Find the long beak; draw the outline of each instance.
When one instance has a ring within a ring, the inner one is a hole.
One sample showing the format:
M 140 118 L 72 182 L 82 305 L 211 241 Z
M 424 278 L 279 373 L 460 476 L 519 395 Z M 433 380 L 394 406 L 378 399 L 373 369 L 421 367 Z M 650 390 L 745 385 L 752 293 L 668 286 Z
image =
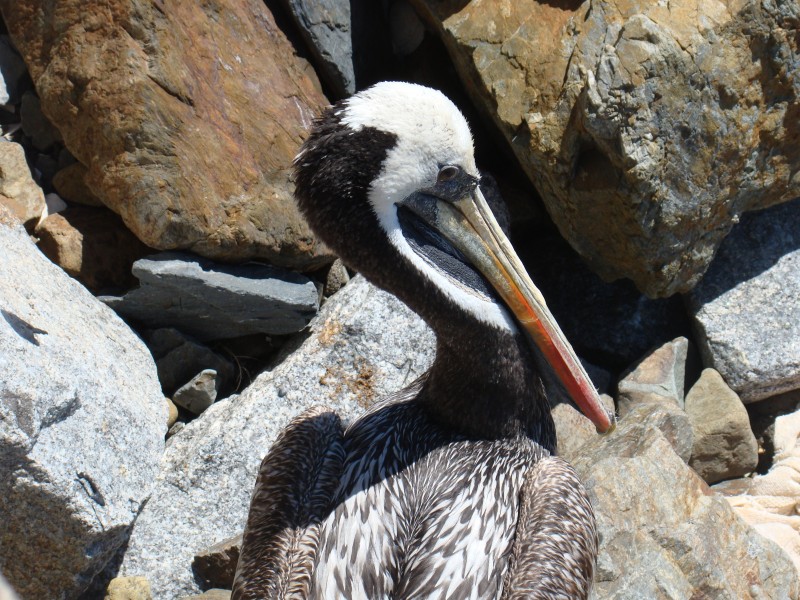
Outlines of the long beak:
M 616 423 L 614 415 L 606 409 L 582 365 L 549 310 L 541 293 L 531 280 L 507 238 L 497 223 L 477 184 L 458 186 L 458 193 L 438 194 L 435 189 L 423 192 L 423 196 L 435 201 L 435 208 L 425 201 L 425 207 L 413 202 L 403 203 L 431 225 L 465 256 L 493 287 L 531 338 L 551 367 L 557 378 L 581 410 L 594 424 L 599 433 L 607 433 L 613 430 Z

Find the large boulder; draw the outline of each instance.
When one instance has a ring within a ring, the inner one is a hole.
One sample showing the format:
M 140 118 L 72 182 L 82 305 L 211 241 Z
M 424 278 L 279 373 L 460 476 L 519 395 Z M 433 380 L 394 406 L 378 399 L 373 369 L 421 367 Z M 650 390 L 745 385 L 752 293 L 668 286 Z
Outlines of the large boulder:
M 700 284 L 688 296 L 688 304 L 695 323 L 696 336 L 705 366 L 715 368 L 746 404 L 800 388 L 800 260 L 800 199 L 761 212 L 744 215 L 740 223 L 722 245 L 716 258 Z
M 316 241 L 294 205 L 289 177 L 292 161 L 312 120 L 326 103 L 310 65 L 298 57 L 261 0 L 173 1 L 163 4 L 142 0 L 66 0 L 61 2 L 0 0 L 0 8 L 10 33 L 28 65 L 46 116 L 58 127 L 70 152 L 89 169 L 84 180 L 92 192 L 122 217 L 128 227 L 147 245 L 159 249 L 183 248 L 217 259 L 242 259 L 256 256 L 289 266 L 309 267 L 327 260 L 326 250 Z
M 577 251 L 606 279 L 628 277 L 650 296 L 665 296 L 691 288 L 703 274 L 716 249 L 741 212 L 786 201 L 800 194 L 800 145 L 796 144 L 800 129 L 800 50 L 797 35 L 800 6 L 795 0 L 723 2 L 619 0 L 589 0 L 582 2 L 445 2 L 414 0 L 415 7 L 440 33 L 472 98 L 494 121 L 538 189 L 555 223 Z
M 593 597 L 597 599 L 612 598 L 616 600 L 665 600 L 679 598 L 709 598 L 732 600 L 771 598 L 797 598 L 800 594 L 798 575 L 789 557 L 776 545 L 741 520 L 722 497 L 716 496 L 676 453 L 658 423 L 668 424 L 656 416 L 665 409 L 660 404 L 642 404 L 619 423 L 616 431 L 607 437 L 597 437 L 582 448 L 573 463 L 586 487 L 596 512 L 600 546 Z
M 24 598 L 77 598 L 128 537 L 130 528 L 151 490 L 163 451 L 167 413 L 151 356 L 142 342 L 117 316 L 40 253 L 20 226 L 11 226 L 9 213 L 0 210 L 0 365 L 0 492 L 0 570 Z
M 241 394 L 217 402 L 170 440 L 155 491 L 137 521 L 120 571 L 123 576 L 145 575 L 150 580 L 154 598 L 169 600 L 200 591 L 191 565 L 196 554 L 210 546 L 242 532 L 259 464 L 279 432 L 297 415 L 313 405 L 328 405 L 345 418 L 352 418 L 376 400 L 411 383 L 429 367 L 434 353 L 434 336 L 424 323 L 397 299 L 356 277 L 328 302 L 310 325 L 311 335 L 279 365 L 261 375 Z

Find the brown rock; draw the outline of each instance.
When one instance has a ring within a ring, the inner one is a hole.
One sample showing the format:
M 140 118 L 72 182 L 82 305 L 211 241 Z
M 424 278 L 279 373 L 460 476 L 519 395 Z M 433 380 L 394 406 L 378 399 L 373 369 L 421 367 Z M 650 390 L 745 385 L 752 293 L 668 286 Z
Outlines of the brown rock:
M 115 578 L 110 581 L 106 591 L 105 600 L 152 600 L 152 596 L 149 581 L 144 577 L 135 576 L 131 577 L 119 577 Z
M 204 587 L 231 589 L 233 582 L 242 544 L 242 534 L 231 538 L 227 539 L 212 546 L 195 556 L 192 565 L 193 572 L 201 581 Z
M 72 164 L 58 171 L 54 176 L 52 182 L 55 189 L 61 197 L 71 202 L 89 206 L 101 207 L 103 204 L 101 200 L 95 196 L 86 184 L 84 179 L 87 172 L 86 167 L 78 162 Z
M 128 227 L 147 245 L 161 249 L 184 248 L 215 259 L 265 258 L 273 262 L 296 267 L 316 266 L 328 260 L 294 205 L 289 177 L 291 162 L 306 133 L 307 127 L 326 102 L 310 65 L 298 58 L 261 0 L 231 0 L 154 2 L 141 0 L 65 0 L 60 2 L 0 0 L 0 7 L 13 40 L 26 60 L 47 117 L 58 127 L 70 152 L 88 168 L 85 180 L 90 189 L 124 219 Z
M 32 179 L 23 148 L 18 144 L 10 142 L 0 142 L 0 204 L 4 205 L 31 231 L 45 210 L 45 199 L 42 190 Z
M 201 594 L 183 597 L 181 600 L 230 600 L 231 596 L 231 590 L 217 589 L 216 588 L 208 590 Z
M 665 403 L 682 408 L 684 404 L 684 385 L 688 344 L 688 340 L 682 336 L 659 347 L 646 356 L 618 382 L 618 405 L 620 413 L 623 416 L 639 403 Z
M 686 397 L 685 409 L 691 423 L 694 437 L 690 466 L 708 483 L 714 483 L 726 479 L 742 476 L 753 471 L 758 463 L 758 444 L 751 429 L 747 411 L 736 393 L 728 387 L 718 372 L 713 369 L 705 369 Z
M 130 288 L 136 281 L 131 272 L 132 263 L 152 251 L 139 241 L 125 226 L 119 217 L 107 209 L 73 206 L 57 214 L 48 216 L 35 231 L 39 239 L 39 247 L 45 255 L 94 292 L 109 289 Z
M 719 244 L 743 211 L 761 208 L 800 196 L 800 97 L 800 64 L 797 32 L 800 10 L 797 1 L 766 4 L 752 0 L 730 3 L 684 0 L 666 3 L 637 0 L 612 0 L 596 2 L 443 2 L 414 0 L 415 7 L 438 29 L 473 100 L 492 118 L 538 189 L 554 221 L 575 249 L 606 279 L 629 277 L 648 295 L 663 296 L 690 289 L 703 274 Z

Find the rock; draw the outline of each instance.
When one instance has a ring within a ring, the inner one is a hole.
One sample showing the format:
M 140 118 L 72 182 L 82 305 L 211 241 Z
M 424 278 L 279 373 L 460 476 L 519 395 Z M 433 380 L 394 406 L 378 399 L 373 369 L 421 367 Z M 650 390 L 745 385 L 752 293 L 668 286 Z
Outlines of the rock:
M 201 552 L 194 557 L 192 568 L 196 576 L 200 578 L 203 587 L 212 588 L 232 589 L 233 583 L 242 545 L 242 534 L 223 541 Z
M 726 385 L 719 373 L 712 369 L 704 369 L 700 378 L 687 394 L 685 409 L 690 421 L 694 437 L 690 466 L 709 484 L 723 480 L 742 476 L 753 471 L 758 463 L 758 445 L 751 429 L 748 414 L 737 395 Z
M 95 293 L 129 289 L 136 281 L 131 274 L 131 268 L 134 262 L 153 251 L 139 241 L 125 226 L 120 218 L 108 209 L 78 206 L 72 206 L 56 214 L 51 214 L 40 223 L 36 230 L 40 249 L 51 260 Z
M 200 591 L 190 566 L 196 553 L 217 542 L 242 533 L 259 464 L 275 437 L 291 419 L 313 405 L 326 404 L 348 420 L 381 397 L 409 384 L 426 371 L 434 356 L 434 334 L 397 299 L 373 287 L 357 276 L 335 296 L 329 300 L 310 325 L 310 335 L 278 365 L 262 374 L 241 394 L 217 402 L 169 441 L 154 493 L 137 520 L 120 572 L 124 575 L 148 574 L 156 598 L 172 598 Z
M 504 3 L 501 11 L 493 2 L 459 3 L 413 0 L 419 14 L 438 30 L 474 102 L 490 115 L 542 197 L 562 234 L 605 280 L 628 277 L 649 296 L 666 296 L 690 289 L 700 278 L 740 212 L 762 208 L 800 196 L 800 146 L 796 142 L 800 127 L 800 54 L 795 33 L 800 12 L 797 2 L 683 3 L 679 5 L 642 1 Z
M 59 195 L 70 202 L 90 206 L 99 207 L 103 206 L 102 201 L 96 197 L 86 184 L 84 179 L 87 173 L 86 167 L 77 161 L 55 172 L 52 183 Z
M 571 462 L 584 444 L 593 439 L 598 435 L 595 427 L 588 418 L 584 416 L 576 406 L 570 402 L 560 402 L 552 408 L 551 413 L 555 423 L 558 443 L 558 455 Z M 601 399 L 607 408 L 614 411 L 614 403 L 612 398 L 606 394 L 602 394 Z
M 171 395 L 185 382 L 191 379 L 193 375 L 207 369 L 212 369 L 217 372 L 217 377 L 220 387 L 220 393 L 224 393 L 232 387 L 235 370 L 234 365 L 226 358 L 202 344 L 172 328 L 162 328 L 149 333 L 145 339 L 155 359 L 162 388 L 166 395 Z
M 0 573 L 0 600 L 20 600 L 13 589 L 4 577 Z
M 681 408 L 684 407 L 685 368 L 688 349 L 688 340 L 683 336 L 661 346 L 645 357 L 626 375 L 618 383 L 618 411 L 623 416 L 636 404 L 648 402 L 663 403 L 670 403 Z
M 421 45 L 425 35 L 425 26 L 410 4 L 405 0 L 394 0 L 389 6 L 389 21 L 393 50 L 395 55 L 404 56 L 410 55 Z
M 340 290 L 350 280 L 350 276 L 344 264 L 340 259 L 336 259 L 331 265 L 327 273 L 323 290 L 323 297 L 330 297 Z
M 660 430 L 632 417 L 637 410 L 651 415 L 665 410 L 665 405 L 645 404 L 638 406 L 620 421 L 616 431 L 607 436 L 597 436 L 583 447 L 573 464 L 587 489 L 597 517 L 600 549 L 592 597 L 622 600 L 685 598 L 797 598 L 800 593 L 800 582 L 794 566 L 782 550 L 740 520 L 724 499 L 713 494 L 706 485 L 675 453 Z
M 14 219 L 0 208 L 0 247 L 4 248 L 0 268 L 0 372 L 7 375 L 0 378 L 0 514 L 4 515 L 0 538 L 0 569 L 24 598 L 77 598 L 126 540 L 133 522 L 154 484 L 163 451 L 166 411 L 151 355 L 136 335 L 111 311 L 44 257 L 21 228 L 10 225 Z
M 67 205 L 64 201 L 58 194 L 54 193 L 49 193 L 45 195 L 45 199 L 47 210 L 47 215 L 51 215 L 56 214 L 62 212 L 67 209 Z
M 118 577 L 111 580 L 108 585 L 105 596 L 105 600 L 152 600 L 152 598 L 149 581 L 144 577 Z
M 11 105 L 18 104 L 21 100 L 21 91 L 23 77 L 28 72 L 24 62 L 13 46 L 8 35 L 0 35 L 0 105 Z
M 41 152 L 46 152 L 50 150 L 52 146 L 59 142 L 63 141 L 59 132 L 47 118 L 42 111 L 40 100 L 34 92 L 26 92 L 22 97 L 20 112 L 22 120 L 23 132 L 30 137 L 34 147 Z
M 726 240 L 702 282 L 688 296 L 688 304 L 695 322 L 699 346 L 705 366 L 715 368 L 746 404 L 784 392 L 800 388 L 800 294 L 800 198 L 791 202 L 757 213 L 743 215 L 741 222 Z
M 186 596 L 180 600 L 230 600 L 231 596 L 231 590 L 216 589 L 212 589 L 198 595 Z
M 16 143 L 0 141 L 0 204 L 5 206 L 31 231 L 44 212 L 46 207 L 44 195 L 41 189 L 32 179 L 22 146 Z
M 0 4 L 9 33 L 26 61 L 41 101 L 43 112 L 62 132 L 67 149 L 88 169 L 84 182 L 146 245 L 160 249 L 184 249 L 216 259 L 239 260 L 257 257 L 290 267 L 313 268 L 331 260 L 326 249 L 316 241 L 295 206 L 289 177 L 292 161 L 314 116 L 327 104 L 311 67 L 297 56 L 264 3 L 256 0 L 228 0 L 224 5 L 178 0 L 161 5 L 133 0 L 66 0 L 61 2 L 2 0 Z
M 305 327 L 319 306 L 318 292 L 312 281 L 302 275 L 264 264 L 250 263 L 239 265 L 225 265 L 183 253 L 166 252 L 135 261 L 132 272 L 139 280 L 141 286 L 121 298 L 103 297 L 104 301 L 125 318 L 134 320 L 150 328 L 175 327 L 203 341 L 236 337 L 258 332 L 279 335 L 297 332 Z
M 691 326 L 681 299 L 677 297 L 667 299 L 651 300 L 641 294 L 630 281 L 602 282 L 558 234 L 537 231 L 535 235 L 515 237 L 516 247 L 535 283 L 541 290 L 562 329 L 579 355 L 587 357 L 599 364 L 608 365 L 620 370 L 627 368 L 653 348 L 690 333 Z
M 176 422 L 179 416 L 178 408 L 173 401 L 169 398 L 165 398 L 168 407 L 167 426 L 168 429 L 172 427 Z
M 353 62 L 353 44 L 351 26 L 352 16 L 350 3 L 331 0 L 313 2 L 308 0 L 283 0 L 282 3 L 289 12 L 313 54 L 322 77 L 340 98 L 354 94 L 356 90 L 356 80 Z
M 219 384 L 216 371 L 208 369 L 198 374 L 190 381 L 178 389 L 172 397 L 174 403 L 183 408 L 196 415 L 201 413 L 213 404 L 217 396 L 217 392 Z

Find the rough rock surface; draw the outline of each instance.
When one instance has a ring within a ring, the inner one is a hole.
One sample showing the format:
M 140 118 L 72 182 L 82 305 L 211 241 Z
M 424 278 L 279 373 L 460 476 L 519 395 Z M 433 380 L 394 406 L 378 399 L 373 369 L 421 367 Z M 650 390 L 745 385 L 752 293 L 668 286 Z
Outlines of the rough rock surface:
M 153 486 L 164 446 L 166 410 L 151 356 L 139 338 L 111 311 L 46 258 L 36 248 L 21 227 L 8 226 L 12 218 L 0 209 L 0 354 L 0 440 L 0 512 L 3 524 L 0 530 L 0 569 L 24 598 L 72 598 L 78 596 L 127 538 L 130 527 Z
M 183 253 L 166 252 L 138 260 L 133 266 L 133 273 L 139 280 L 141 286 L 121 298 L 103 297 L 104 301 L 125 318 L 134 320 L 150 328 L 175 327 L 203 341 L 242 336 L 253 333 L 261 333 L 281 335 L 297 332 L 305 327 L 319 306 L 319 295 L 313 282 L 305 276 L 269 265 L 253 263 L 237 265 L 226 265 Z
M 0 205 L 6 206 L 31 231 L 45 210 L 46 205 L 42 189 L 33 181 L 30 169 L 26 161 L 24 149 L 18 144 L 10 142 L 0 141 Z
M 236 569 L 240 554 L 242 543 L 242 534 L 214 545 L 196 555 L 192 564 L 192 568 L 196 576 L 200 578 L 204 588 L 215 588 L 232 589 Z
M 705 369 L 686 397 L 685 409 L 691 423 L 694 440 L 690 465 L 709 485 L 722 480 L 742 476 L 753 471 L 758 463 L 758 444 L 751 429 L 747 411 L 737 395 L 726 385 L 719 373 L 712 369 Z
M 661 346 L 645 357 L 627 374 L 618 383 L 618 411 L 623 416 L 636 404 L 649 402 L 662 403 L 670 403 L 680 408 L 684 407 L 684 390 L 688 340 L 682 337 Z
M 141 0 L 66 0 L 61 2 L 1 0 L 0 7 L 10 33 L 28 65 L 45 113 L 61 132 L 68 150 L 87 167 L 86 184 L 146 244 L 157 249 L 189 249 L 199 254 L 221 259 L 263 258 L 289 266 L 306 267 L 328 260 L 325 249 L 316 241 L 294 205 L 289 174 L 291 162 L 313 118 L 326 103 L 312 69 L 294 51 L 261 0 L 211 1 L 177 0 L 162 4 Z
M 586 486 L 597 515 L 600 549 L 592 597 L 598 600 L 608 598 L 619 600 L 694 598 L 714 598 L 732 600 L 755 598 L 797 598 L 800 593 L 798 575 L 788 556 L 777 546 L 740 520 L 724 499 L 711 493 L 708 487 L 676 454 L 659 429 L 642 423 L 630 413 L 609 436 L 596 438 L 585 445 L 573 464 Z M 661 405 L 642 406 L 650 413 L 663 410 Z
M 55 172 L 52 182 L 55 189 L 61 197 L 71 202 L 84 205 L 98 207 L 103 206 L 102 201 L 96 197 L 86 184 L 84 178 L 87 173 L 86 167 L 77 161 Z
M 144 577 L 118 577 L 111 580 L 107 588 L 104 600 L 152 600 L 152 598 L 149 581 Z
M 740 223 L 726 240 L 702 282 L 687 296 L 695 322 L 697 337 L 704 364 L 717 370 L 745 403 L 756 401 L 800 387 L 800 255 L 800 199 L 763 211 L 743 216 Z
M 800 49 L 796 33 L 800 22 L 800 6 L 795 0 L 722 2 L 619 0 L 572 2 L 453 1 L 413 0 L 420 13 L 439 31 L 473 100 L 491 116 L 541 194 L 555 223 L 577 251 L 606 279 L 628 277 L 649 295 L 665 296 L 690 289 L 703 274 L 719 244 L 741 212 L 783 202 L 800 195 Z
M 217 396 L 219 386 L 219 382 L 216 371 L 210 369 L 206 369 L 195 376 L 187 383 L 178 389 L 172 397 L 172 401 L 177 405 L 196 415 L 201 413 L 213 404 Z
M 356 277 L 326 304 L 310 326 L 311 335 L 279 365 L 261 375 L 241 394 L 217 402 L 170 440 L 153 495 L 138 518 L 120 572 L 124 575 L 148 575 L 155 597 L 167 600 L 199 591 L 191 567 L 193 557 L 208 546 L 242 532 L 258 467 L 278 432 L 295 416 L 312 405 L 326 404 L 346 418 L 352 418 L 377 399 L 412 382 L 427 369 L 434 355 L 434 334 L 398 300 Z
M 118 292 L 130 288 L 136 281 L 130 270 L 135 261 L 152 252 L 150 248 L 141 243 L 125 226 L 117 215 L 105 208 L 74 206 L 55 214 L 51 214 L 39 224 L 35 232 L 39 240 L 39 248 L 49 258 L 95 293 L 112 290 Z
M 20 106 L 20 114 L 22 121 L 22 127 L 25 135 L 29 137 L 34 147 L 41 152 L 46 152 L 52 148 L 56 143 L 62 141 L 60 133 L 47 118 L 42 112 L 40 100 L 34 92 L 26 92 L 22 98 Z
M 5 35 L 0 35 L 0 105 L 13 105 L 19 102 L 21 97 L 20 92 L 20 84 L 23 77 L 27 70 L 23 60 L 12 46 L 9 36 Z

